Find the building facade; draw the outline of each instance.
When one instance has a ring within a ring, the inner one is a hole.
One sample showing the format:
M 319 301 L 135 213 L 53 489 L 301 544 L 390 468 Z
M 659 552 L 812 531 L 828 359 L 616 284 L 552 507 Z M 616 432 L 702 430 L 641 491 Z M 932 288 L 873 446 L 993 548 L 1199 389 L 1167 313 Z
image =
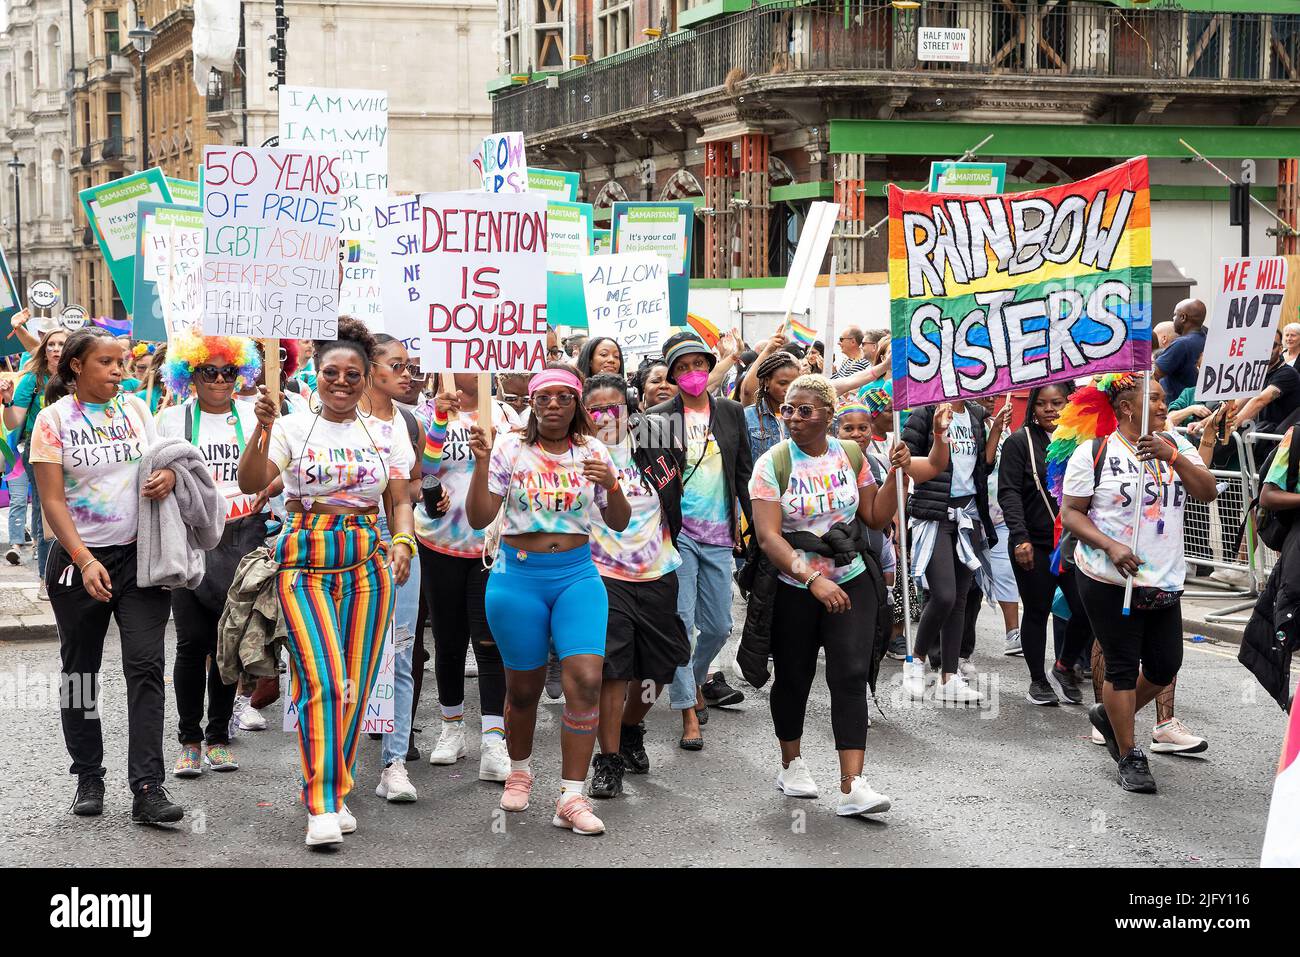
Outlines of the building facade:
M 615 199 L 689 199 L 698 204 L 692 270 L 697 287 L 756 290 L 778 285 L 788 267 L 809 202 L 830 198 L 842 204 L 832 250 L 848 283 L 879 283 L 886 264 L 885 187 L 891 182 L 914 188 L 927 182 L 931 160 L 955 159 L 980 144 L 979 159 L 1007 161 L 1009 191 L 1078 179 L 1128 157 L 1146 154 L 1152 159 L 1153 256 L 1173 260 L 1193 281 L 1207 282 L 1218 256 L 1240 254 L 1238 229 L 1228 225 L 1226 184 L 1178 142 L 1182 137 L 1235 177 L 1243 160 L 1254 160 L 1258 195 L 1294 226 L 1300 130 L 1300 7 L 1290 0 L 929 0 L 920 3 L 807 0 L 501 0 L 498 24 L 498 78 L 491 84 L 494 131 L 524 130 L 530 164 L 576 170 L 599 221 Z M 1267 218 L 1258 209 L 1252 221 L 1251 252 L 1294 251 L 1294 240 L 1269 235 Z M 923 30 L 959 31 L 961 57 L 933 61 Z
M 483 91 L 497 68 L 493 50 L 496 10 L 494 0 L 438 0 L 416 4 L 394 0 L 318 0 L 312 3 L 287 1 L 286 83 L 296 85 L 382 90 L 388 92 L 390 189 L 399 192 L 457 189 L 472 185 L 467 157 L 491 129 L 491 107 Z M 275 32 L 275 4 L 269 0 L 246 0 L 243 6 L 245 40 L 232 75 L 214 74 L 209 81 L 207 124 L 225 143 L 259 145 L 278 132 L 278 101 L 268 40 Z
M 69 22 L 69 4 L 64 0 L 8 0 L 8 27 L 0 37 L 0 124 L 10 142 L 0 149 L 0 162 L 8 164 L 15 158 L 22 164 L 15 183 L 14 169 L 5 165 L 0 201 L 0 240 L 23 299 L 28 285 L 39 278 L 55 282 L 67 302 L 74 291 L 72 266 L 75 244 L 73 202 L 70 181 L 71 137 L 69 92 L 73 82 L 73 66 L 84 67 L 84 55 L 73 58 L 70 52 L 77 27 Z M 21 278 L 19 274 L 19 205 L 21 209 Z M 73 16 L 82 16 L 82 0 L 74 0 Z

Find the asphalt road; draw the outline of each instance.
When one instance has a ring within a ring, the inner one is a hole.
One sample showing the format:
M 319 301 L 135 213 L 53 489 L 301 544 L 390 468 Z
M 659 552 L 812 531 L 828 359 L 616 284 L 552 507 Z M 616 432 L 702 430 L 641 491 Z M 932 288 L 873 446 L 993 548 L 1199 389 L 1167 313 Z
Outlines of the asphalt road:
M 294 736 L 275 730 L 239 736 L 235 745 L 240 771 L 168 783 L 170 793 L 188 809 L 185 823 L 169 831 L 130 824 L 123 680 L 115 631 L 110 632 L 103 665 L 108 799 L 102 819 L 78 819 L 67 812 L 74 789 L 57 714 L 57 644 L 45 641 L 0 643 L 0 775 L 0 819 L 6 823 L 0 865 L 150 866 L 395 865 L 906 865 L 951 866 L 1026 865 L 1249 866 L 1258 861 L 1285 716 L 1235 661 L 1236 646 L 1188 642 L 1178 693 L 1178 716 L 1211 743 L 1204 757 L 1151 756 L 1158 795 L 1125 794 L 1114 781 L 1114 766 L 1104 749 L 1090 743 L 1083 708 L 1038 708 L 1024 701 L 1028 680 L 1022 659 L 1002 657 L 997 615 L 985 608 L 976 658 L 995 706 L 985 712 L 903 704 L 898 692 L 899 663 L 885 661 L 879 693 L 886 715 L 873 708 L 866 769 L 871 785 L 894 798 L 894 809 L 875 820 L 837 818 L 832 811 L 837 775 L 824 682 L 813 687 L 803 753 L 824 794 L 817 800 L 787 799 L 773 787 L 779 763 L 764 691 L 753 691 L 737 709 L 712 710 L 702 753 L 679 751 L 677 716 L 656 707 L 648 719 L 649 776 L 628 778 L 623 797 L 596 804 L 609 833 L 591 839 L 559 830 L 549 823 L 558 783 L 559 704 L 544 704 L 538 721 L 533 808 L 520 816 L 496 813 L 501 785 L 477 781 L 477 741 L 471 737 L 469 758 L 454 767 L 411 766 L 420 801 L 391 806 L 372 793 L 381 768 L 378 742 L 364 740 L 351 807 L 360 825 L 340 849 L 314 853 L 302 845 L 305 813 L 297 803 L 297 754 Z M 426 755 L 438 722 L 431 672 L 417 722 Z M 165 757 L 169 769 L 176 756 L 175 715 L 169 675 Z M 475 682 L 468 682 L 466 727 L 478 726 Z M 278 704 L 265 712 L 276 728 Z M 168 629 L 168 668 L 175 644 Z

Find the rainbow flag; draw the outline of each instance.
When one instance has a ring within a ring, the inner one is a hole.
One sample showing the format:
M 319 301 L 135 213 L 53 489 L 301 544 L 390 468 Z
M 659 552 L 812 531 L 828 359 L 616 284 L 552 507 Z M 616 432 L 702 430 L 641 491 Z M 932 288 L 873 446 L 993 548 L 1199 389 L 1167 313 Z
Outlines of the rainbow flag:
M 445 443 L 450 416 L 439 413 L 435 404 L 433 408 L 429 428 L 426 434 L 421 463 L 422 475 L 435 475 L 439 471 Z
M 130 337 L 132 327 L 130 320 L 118 320 L 111 317 L 94 317 L 92 320 L 93 324 L 105 329 L 117 337 Z
M 797 317 L 792 314 L 790 322 L 791 330 L 794 339 L 798 342 L 805 346 L 810 346 L 816 341 L 817 335 L 816 330 L 810 326 L 806 325 Z
M 1300 759 L 1300 707 L 1293 705 L 1289 717 L 1278 766 L 1263 843 L 1261 859 L 1261 867 L 1300 867 Z
M 12 469 L 17 474 L 21 473 L 22 467 L 17 445 L 20 428 L 9 431 L 4 430 L 3 425 L 0 423 L 0 458 L 4 464 L 0 470 L 0 474 L 8 474 Z
M 889 189 L 889 269 L 893 375 L 897 408 L 914 408 L 951 400 L 998 394 L 1101 373 L 1141 370 L 1150 367 L 1151 299 L 1150 191 L 1147 158 L 1139 157 L 1074 183 L 1007 195 L 975 196 Z
M 688 312 L 686 317 L 688 325 L 697 333 L 709 348 L 716 348 L 721 337 L 721 332 L 712 322 L 698 315 Z

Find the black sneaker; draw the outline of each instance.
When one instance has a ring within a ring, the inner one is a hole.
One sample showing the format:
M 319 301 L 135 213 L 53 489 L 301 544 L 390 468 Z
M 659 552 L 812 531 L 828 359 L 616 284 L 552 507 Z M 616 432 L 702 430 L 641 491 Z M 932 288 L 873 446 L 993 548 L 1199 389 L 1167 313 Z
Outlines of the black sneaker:
M 701 687 L 705 701 L 708 706 L 718 707 L 738 704 L 744 701 L 744 694 L 728 685 L 722 672 L 715 672 Z
M 1031 682 L 1026 698 L 1032 704 L 1042 706 L 1058 706 L 1058 699 L 1052 688 L 1046 680 L 1035 680 Z
M 132 810 L 132 822 L 144 824 L 154 824 L 175 823 L 183 818 L 184 812 L 182 808 L 171 801 L 162 785 L 155 784 L 144 787 L 135 797 Z
M 414 741 L 414 734 L 412 734 L 408 745 L 408 749 L 405 760 L 409 764 L 420 761 L 421 753 Z
M 1088 709 L 1089 722 L 1102 734 L 1106 741 L 1106 746 L 1113 759 L 1118 763 L 1121 758 L 1118 742 L 1103 703 L 1096 703 Z
M 887 652 L 887 656 L 894 660 L 905 660 L 907 656 L 907 644 L 905 635 L 901 634 L 892 637 Z
M 1157 789 L 1155 780 L 1150 771 L 1148 758 L 1140 748 L 1135 747 L 1118 762 L 1118 780 L 1122 788 L 1128 791 L 1143 793 L 1155 793 Z
M 624 770 L 624 762 L 620 753 L 605 754 L 598 753 L 593 756 L 593 774 L 589 792 L 589 797 L 603 799 L 613 798 L 621 793 Z
M 1069 670 L 1062 671 L 1054 664 L 1048 672 L 1047 678 L 1048 682 L 1061 700 L 1073 705 L 1079 705 L 1083 703 L 1083 696 L 1073 671 Z
M 649 759 L 644 747 L 645 730 L 643 725 L 631 725 L 623 724 L 621 727 L 619 755 L 622 757 L 626 770 L 634 774 L 646 774 L 650 767 Z
M 83 816 L 97 816 L 102 815 L 105 789 L 103 776 L 84 774 L 79 776 L 77 790 L 70 809 L 74 815 Z

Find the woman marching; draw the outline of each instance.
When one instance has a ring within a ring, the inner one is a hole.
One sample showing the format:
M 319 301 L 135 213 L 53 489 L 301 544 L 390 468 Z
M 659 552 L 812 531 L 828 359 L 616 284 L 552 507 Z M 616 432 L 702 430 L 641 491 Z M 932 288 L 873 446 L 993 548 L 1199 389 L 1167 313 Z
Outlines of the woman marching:
M 911 463 L 907 447 L 896 444 L 891 452 L 889 478 L 878 490 L 865 457 L 855 443 L 827 437 L 835 411 L 836 391 L 827 378 L 812 373 L 794 379 L 779 410 L 791 438 L 760 456 L 749 485 L 759 546 L 780 574 L 771 623 L 771 649 L 774 680 L 769 698 L 782 764 L 775 783 L 789 797 L 817 797 L 819 791 L 800 753 L 808 697 L 817 669 L 819 650 L 825 650 L 826 678 L 831 697 L 831 720 L 841 772 L 836 814 L 847 816 L 879 813 L 890 809 L 890 798 L 873 790 L 863 773 L 867 727 L 867 687 L 872 658 L 878 598 L 862 554 L 866 545 L 857 528 L 848 536 L 856 518 L 877 531 L 887 526 L 896 512 L 895 474 Z M 833 537 L 856 539 L 857 553 L 849 561 L 793 547 L 790 538 L 803 532 L 831 546 Z
M 340 319 L 337 340 L 316 343 L 320 411 L 288 414 L 277 421 L 277 408 L 264 392 L 257 401 L 258 439 L 249 442 L 239 463 L 239 485 L 244 494 L 255 494 L 280 475 L 284 481 L 288 520 L 272 551 L 280 566 L 278 589 L 288 631 L 292 695 L 297 708 L 304 802 L 308 811 L 307 846 L 336 844 L 357 825 L 346 805 L 367 697 L 379 670 L 383 643 L 393 614 L 394 586 L 406 583 L 416 548 L 408 486 L 414 458 L 404 427 L 361 418 L 358 409 L 370 370 L 373 338 L 358 321 Z M 378 516 L 387 490 L 388 526 L 394 531 L 391 550 L 383 539 Z
M 55 543 L 50 554 L 45 579 L 60 638 L 62 727 L 78 786 L 71 811 L 79 816 L 101 815 L 104 795 L 103 743 L 99 710 L 99 674 L 105 636 L 111 619 L 118 623 L 127 691 L 129 784 L 134 795 L 132 820 L 138 823 L 173 823 L 183 818 L 182 808 L 171 802 L 162 784 L 165 776 L 162 748 L 164 713 L 164 635 L 170 603 L 165 589 L 137 585 L 137 541 L 140 496 L 157 502 L 171 493 L 177 477 L 171 469 L 158 469 L 146 477 L 139 476 L 141 460 L 155 440 L 154 423 L 142 401 L 119 393 L 126 366 L 122 342 L 100 328 L 84 328 L 68 336 L 47 393 L 48 405 L 37 416 L 30 449 L 35 479 Z
M 611 530 L 626 530 L 632 510 L 620 487 L 613 461 L 604 445 L 592 437 L 595 428 L 580 401 L 582 386 L 576 375 L 563 366 L 551 365 L 532 379 L 529 389 L 533 412 L 524 431 L 503 434 L 491 448 L 480 425 L 471 430 L 471 449 L 477 461 L 470 485 L 466 510 L 471 526 L 484 529 L 500 511 L 501 544 L 486 591 L 486 613 L 505 665 L 507 694 L 506 735 L 512 767 L 500 805 L 506 811 L 526 811 L 534 779 L 531 760 L 537 705 L 544 686 L 548 648 L 552 645 L 561 662 L 565 704 L 563 717 L 561 789 L 552 823 L 580 834 L 599 834 L 605 827 L 581 793 L 597 730 L 608 607 L 607 593 L 591 555 L 590 538 L 594 503 Z
M 596 436 L 608 449 L 618 474 L 618 483 L 632 506 L 628 528 L 617 533 L 600 524 L 592 524 L 592 555 L 607 591 L 609 606 L 598 731 L 599 753 L 593 758 L 592 798 L 611 798 L 621 793 L 624 771 L 644 775 L 649 769 L 641 723 L 666 685 L 690 658 L 690 643 L 677 611 L 678 585 L 676 570 L 682 562 L 673 542 L 681 527 L 681 504 L 684 457 L 673 448 L 666 421 L 660 416 L 629 414 L 627 383 L 620 377 L 606 374 L 592 377 L 584 384 L 584 403 L 596 426 Z
M 1079 597 L 1072 560 L 1054 572 L 1052 558 L 1057 541 L 1058 502 L 1049 492 L 1047 454 L 1061 415 L 1074 391 L 1072 382 L 1040 386 L 1029 392 L 1026 423 L 1006 440 L 1002 450 L 997 495 L 1008 532 L 1006 546 L 1024 609 L 1019 638 L 1031 681 L 1026 699 L 1034 705 L 1082 704 L 1083 698 L 1072 667 L 1092 636 Z M 1052 600 L 1059 587 L 1072 613 L 1059 657 L 1045 673 L 1044 662 Z
M 405 765 L 411 738 L 413 692 L 413 655 L 421 588 L 421 570 L 418 562 L 412 562 L 408 578 L 396 589 L 393 617 L 394 665 L 394 729 L 383 734 L 382 741 L 383 770 L 375 793 L 393 803 L 416 801 L 418 794 L 408 775 Z M 398 407 L 394 402 L 408 396 L 411 384 L 411 361 L 405 346 L 392 336 L 380 333 L 374 336 L 374 345 L 371 355 L 370 385 L 359 407 L 363 423 L 374 438 L 381 456 L 391 460 L 394 451 L 389 443 L 405 438 L 412 450 L 423 447 L 424 431 L 413 413 Z M 407 500 L 411 503 L 420 489 L 421 471 L 419 460 L 412 454 Z M 382 510 L 379 516 L 379 532 L 391 549 L 394 537 L 386 516 Z
M 1061 494 L 1063 527 L 1076 539 L 1077 591 L 1105 657 L 1104 701 L 1089 709 L 1090 722 L 1101 733 L 1118 768 L 1118 781 L 1125 790 L 1150 793 L 1157 789 L 1145 754 L 1134 741 L 1134 716 L 1175 679 L 1182 661 L 1181 596 L 1186 575 L 1183 512 L 1187 496 L 1207 503 L 1217 497 L 1216 481 L 1187 440 L 1173 433 L 1164 433 L 1166 407 L 1161 383 L 1152 380 L 1147 398 L 1141 393 L 1145 377 L 1128 373 L 1099 376 L 1094 385 L 1074 393 L 1047 455 L 1053 492 Z M 1133 504 L 1141 496 L 1136 551 L 1130 547 L 1134 518 Z M 1132 578 L 1131 613 L 1124 613 L 1125 585 Z M 1144 401 L 1149 415 L 1149 431 L 1143 436 L 1141 426 Z
M 799 375 L 799 362 L 790 352 L 776 351 L 769 354 L 759 362 L 756 370 L 757 386 L 753 402 L 745 407 L 744 412 L 752 455 L 755 460 L 774 445 L 786 438 L 785 425 L 779 415 L 779 409 L 785 400 L 786 392 L 790 385 Z
M 217 661 L 218 626 L 235 570 L 245 555 L 265 542 L 269 489 L 250 495 L 240 492 L 237 465 L 257 423 L 252 403 L 234 399 L 235 389 L 255 380 L 261 368 L 259 354 L 252 339 L 202 336 L 187 332 L 173 342 L 157 388 L 185 400 L 162 411 L 157 418 L 157 435 L 189 441 L 199 450 L 227 504 L 225 530 L 219 547 L 207 553 L 204 579 L 196 589 L 175 588 L 170 593 L 177 638 L 173 675 L 181 750 L 172 772 L 178 778 L 199 777 L 205 766 L 219 773 L 239 768 L 229 748 L 236 686 L 223 684 Z M 206 730 L 201 727 L 206 688 L 208 705 Z

